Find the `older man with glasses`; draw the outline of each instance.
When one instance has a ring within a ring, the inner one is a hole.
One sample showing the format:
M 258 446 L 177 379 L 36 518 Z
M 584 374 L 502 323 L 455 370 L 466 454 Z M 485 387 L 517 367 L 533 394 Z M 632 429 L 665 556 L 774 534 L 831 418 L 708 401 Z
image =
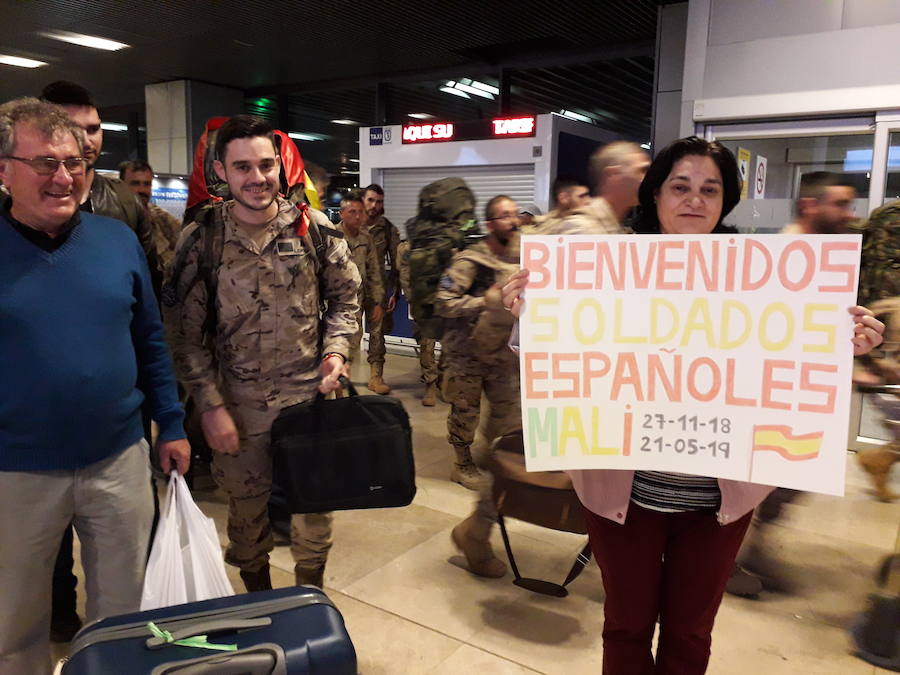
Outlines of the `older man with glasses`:
M 143 251 L 134 233 L 119 221 L 78 211 L 87 167 L 83 154 L 82 132 L 59 107 L 33 99 L 19 99 L 0 106 L 0 180 L 11 196 L 0 212 L 0 444 L 0 675 L 49 673 L 50 582 L 54 559 L 64 532 L 72 521 L 80 540 L 88 593 L 88 620 L 138 609 L 153 511 L 150 489 L 148 447 L 143 435 L 140 408 L 145 397 L 149 399 L 160 432 L 157 447 L 163 471 L 186 471 L 189 459 L 173 370 Z

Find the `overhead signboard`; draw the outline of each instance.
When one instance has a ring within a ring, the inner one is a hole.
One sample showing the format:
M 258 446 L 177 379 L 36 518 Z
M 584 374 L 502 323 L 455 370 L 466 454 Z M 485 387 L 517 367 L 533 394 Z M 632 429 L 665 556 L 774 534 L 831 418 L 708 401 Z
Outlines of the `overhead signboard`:
M 515 116 L 458 122 L 441 122 L 405 124 L 402 131 L 402 144 L 408 144 L 455 141 L 482 140 L 536 136 L 536 116 Z

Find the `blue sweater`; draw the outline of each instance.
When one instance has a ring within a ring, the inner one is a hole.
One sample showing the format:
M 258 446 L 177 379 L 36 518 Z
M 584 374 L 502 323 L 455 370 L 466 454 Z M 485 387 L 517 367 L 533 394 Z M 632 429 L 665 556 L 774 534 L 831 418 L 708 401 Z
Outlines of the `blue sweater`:
M 143 437 L 141 406 L 146 393 L 163 441 L 184 438 L 182 409 L 178 400 L 176 382 L 145 257 L 134 232 L 119 221 L 86 213 L 63 245 L 50 254 L 26 240 L 0 212 L 0 471 L 70 470 L 84 467 L 123 450 Z

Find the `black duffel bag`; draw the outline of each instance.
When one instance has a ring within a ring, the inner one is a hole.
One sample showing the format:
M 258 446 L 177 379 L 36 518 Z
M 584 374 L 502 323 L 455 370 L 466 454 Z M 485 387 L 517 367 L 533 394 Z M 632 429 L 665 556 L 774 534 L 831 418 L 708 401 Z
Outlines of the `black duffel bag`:
M 408 415 L 398 398 L 376 395 L 359 396 L 353 384 L 342 377 L 342 383 L 348 395 L 342 398 L 327 400 L 320 394 L 315 399 L 283 409 L 274 422 L 271 431 L 273 458 L 273 482 L 282 488 L 287 498 L 287 506 L 292 513 L 315 513 L 328 511 L 405 506 L 411 502 L 416 492 L 411 430 Z

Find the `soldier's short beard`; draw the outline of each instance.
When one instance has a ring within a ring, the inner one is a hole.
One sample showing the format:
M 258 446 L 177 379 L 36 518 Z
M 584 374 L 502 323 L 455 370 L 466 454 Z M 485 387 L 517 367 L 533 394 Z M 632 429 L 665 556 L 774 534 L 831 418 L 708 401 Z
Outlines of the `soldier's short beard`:
M 271 200 L 263 206 L 259 206 L 253 205 L 242 200 L 238 194 L 232 194 L 232 197 L 240 204 L 246 208 L 250 210 L 257 211 L 264 211 L 268 209 L 275 200 L 276 196 L 273 191 Z M 267 182 L 267 186 L 270 187 L 268 183 Z
M 822 234 L 842 234 L 846 233 L 848 229 L 847 224 L 842 220 L 838 222 L 834 222 L 826 218 L 819 218 L 814 221 L 813 226 L 815 233 Z

